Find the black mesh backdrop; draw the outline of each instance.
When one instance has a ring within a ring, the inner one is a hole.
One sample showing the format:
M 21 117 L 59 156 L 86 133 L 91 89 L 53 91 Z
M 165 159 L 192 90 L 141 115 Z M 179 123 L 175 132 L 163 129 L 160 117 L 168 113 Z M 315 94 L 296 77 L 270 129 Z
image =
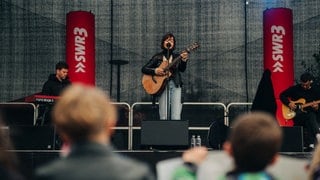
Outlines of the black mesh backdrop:
M 152 55 L 160 50 L 160 40 L 163 34 L 169 31 L 175 34 L 177 41 L 177 51 L 182 50 L 191 43 L 197 41 L 202 47 L 190 55 L 190 61 L 187 69 L 183 76 L 185 86 L 184 93 L 184 100 L 190 102 L 243 102 L 253 100 L 258 84 L 263 72 L 262 21 L 262 13 L 266 8 L 279 7 L 285 7 L 293 9 L 294 21 L 294 44 L 295 70 L 297 78 L 303 70 L 300 64 L 301 60 L 312 64 L 312 54 L 319 52 L 320 20 L 319 15 L 320 1 L 316 0 L 300 1 L 293 0 L 270 2 L 249 0 L 245 9 L 245 1 L 233 0 L 226 1 L 220 0 L 203 0 L 199 1 L 189 0 L 114 0 L 112 4 L 110 0 L 47 0 L 43 1 L 33 0 L 0 0 L 0 40 L 0 102 L 9 101 L 40 91 L 43 83 L 49 74 L 54 72 L 54 64 L 65 58 L 65 18 L 68 11 L 81 10 L 91 11 L 95 15 L 96 27 L 96 84 L 108 92 L 110 88 L 110 65 L 108 61 L 112 59 L 128 60 L 130 63 L 121 67 L 121 101 L 131 103 L 145 101 L 151 101 L 151 97 L 144 92 L 141 85 L 141 67 L 150 59 Z M 112 98 L 116 99 L 116 67 L 113 68 Z M 248 35 L 245 40 L 245 31 Z

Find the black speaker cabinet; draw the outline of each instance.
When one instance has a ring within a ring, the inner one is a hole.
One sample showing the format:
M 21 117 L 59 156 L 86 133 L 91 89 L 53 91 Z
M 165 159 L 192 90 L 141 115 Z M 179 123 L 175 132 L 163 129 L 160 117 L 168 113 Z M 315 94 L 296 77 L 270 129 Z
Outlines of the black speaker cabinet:
M 23 125 L 21 126 L 27 125 L 25 126 L 34 125 L 35 117 L 35 107 L 33 104 L 27 103 L 0 103 L 0 110 L 2 118 L 7 126 L 16 126 Z
M 188 147 L 189 142 L 188 137 L 188 121 L 178 120 L 160 120 L 156 121 L 142 121 L 141 126 L 141 145 L 146 146 L 168 147 L 183 148 Z
M 51 150 L 55 149 L 55 146 L 57 146 L 58 137 L 55 135 L 55 131 L 53 127 L 51 126 L 10 126 L 9 129 L 9 133 L 15 149 L 18 150 Z
M 281 152 L 303 152 L 303 128 L 298 126 L 293 126 L 295 127 L 282 127 L 283 131 L 283 144 L 282 142 Z

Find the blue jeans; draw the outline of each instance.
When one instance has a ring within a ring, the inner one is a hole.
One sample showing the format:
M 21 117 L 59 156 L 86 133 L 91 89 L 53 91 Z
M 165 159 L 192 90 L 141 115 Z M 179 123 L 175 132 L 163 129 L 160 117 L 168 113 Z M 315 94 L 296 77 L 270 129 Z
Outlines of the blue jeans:
M 159 101 L 159 115 L 161 120 L 168 120 L 167 114 L 169 114 L 166 112 L 171 112 L 171 117 L 169 117 L 169 119 L 174 120 L 180 120 L 181 118 L 182 105 L 181 102 L 181 87 L 176 87 L 173 81 L 171 80 L 170 80 L 167 85 L 167 86 L 163 92 L 160 96 Z M 167 101 L 168 99 L 169 103 L 167 103 Z M 169 90 L 169 93 L 166 92 Z M 169 97 L 166 96 L 168 95 Z

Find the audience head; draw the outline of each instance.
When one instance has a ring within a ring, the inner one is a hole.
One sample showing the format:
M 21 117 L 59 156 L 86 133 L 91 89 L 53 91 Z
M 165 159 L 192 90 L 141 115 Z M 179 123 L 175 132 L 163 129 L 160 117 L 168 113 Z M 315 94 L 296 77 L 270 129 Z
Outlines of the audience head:
M 116 111 L 109 98 L 101 89 L 94 87 L 81 84 L 73 84 L 64 90 L 60 98 L 55 105 L 53 109 L 53 121 L 56 127 L 58 132 L 64 140 L 66 140 L 72 143 L 82 141 L 90 141 L 109 142 L 110 138 L 112 134 L 112 129 L 115 125 L 117 117 Z
M 236 168 L 235 170 L 241 172 L 255 172 L 263 170 L 270 164 L 275 162 L 277 155 L 281 147 L 282 141 L 282 131 L 276 120 L 272 115 L 262 112 L 251 112 L 240 116 L 236 119 L 232 125 L 230 133 L 227 141 L 224 146 L 225 150 L 232 156 L 233 156 Z

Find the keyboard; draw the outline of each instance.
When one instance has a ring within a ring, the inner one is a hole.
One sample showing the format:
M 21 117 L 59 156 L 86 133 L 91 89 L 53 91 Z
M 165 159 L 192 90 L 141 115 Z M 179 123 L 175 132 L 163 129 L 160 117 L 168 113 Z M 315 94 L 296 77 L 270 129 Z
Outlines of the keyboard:
M 56 96 L 40 95 L 33 95 L 29 96 L 25 98 L 25 102 L 34 103 L 54 103 L 59 97 L 60 96 Z

